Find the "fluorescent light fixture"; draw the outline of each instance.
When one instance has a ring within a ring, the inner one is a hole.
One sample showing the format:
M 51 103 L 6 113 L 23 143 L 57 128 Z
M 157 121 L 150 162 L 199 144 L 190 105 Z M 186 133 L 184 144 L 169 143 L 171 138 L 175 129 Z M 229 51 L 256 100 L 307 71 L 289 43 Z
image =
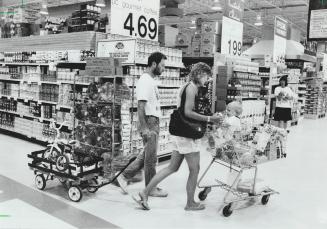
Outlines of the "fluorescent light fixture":
M 210 8 L 213 10 L 217 11 L 221 11 L 222 10 L 222 6 L 221 5 L 220 0 L 214 0 L 214 3 L 212 7 Z
M 99 7 L 105 7 L 105 5 L 106 7 L 105 0 L 96 0 L 96 4 L 95 5 Z
M 196 26 L 190 26 L 192 27 L 188 27 L 191 29 L 196 29 Z
M 190 22 L 194 25 L 196 21 L 194 20 L 193 20 Z
M 42 3 L 42 7 L 40 11 L 40 14 L 44 15 L 48 15 L 49 14 L 48 10 L 47 5 L 46 3 Z
M 256 18 L 256 22 L 253 24 L 256 26 L 262 26 L 263 24 L 261 16 L 261 14 L 257 14 Z

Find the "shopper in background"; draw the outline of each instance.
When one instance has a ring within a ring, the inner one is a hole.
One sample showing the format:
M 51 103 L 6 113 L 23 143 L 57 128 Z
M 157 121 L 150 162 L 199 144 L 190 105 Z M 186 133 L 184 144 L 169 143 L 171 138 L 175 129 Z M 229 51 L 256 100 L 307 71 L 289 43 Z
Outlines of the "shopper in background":
M 142 206 L 144 210 L 149 210 L 148 202 L 148 197 L 156 186 L 158 184 L 167 177 L 175 172 L 177 172 L 184 158 L 185 158 L 189 168 L 189 175 L 186 188 L 187 194 L 187 202 L 184 210 L 201 210 L 206 209 L 204 205 L 194 201 L 194 197 L 200 166 L 199 164 L 200 160 L 200 153 L 199 148 L 201 143 L 201 139 L 197 140 L 176 136 L 172 136 L 173 140 L 172 155 L 169 166 L 161 170 L 151 181 L 144 190 L 139 193 L 139 197 L 134 197 L 135 200 Z M 189 75 L 189 83 L 182 87 L 181 90 L 178 103 L 181 104 L 181 99 L 183 91 L 186 90 L 185 105 L 184 109 L 186 117 L 197 121 L 220 123 L 222 118 L 217 114 L 210 116 L 201 115 L 195 111 L 196 104 L 196 97 L 200 86 L 204 86 L 205 83 L 212 74 L 211 69 L 207 64 L 201 63 L 196 63 L 193 67 Z
M 159 52 L 155 52 L 150 55 L 148 59 L 148 68 L 146 72 L 142 74 L 136 85 L 136 95 L 138 102 L 138 112 L 139 130 L 143 139 L 144 147 L 144 152 L 137 157 L 132 163 L 117 179 L 118 182 L 124 193 L 127 193 L 127 180 L 133 177 L 144 167 L 145 183 L 147 186 L 156 173 L 157 153 L 159 134 L 159 119 L 161 116 L 161 108 L 159 100 L 159 92 L 156 80 L 153 78 L 162 74 L 165 69 L 165 60 L 167 59 L 165 55 Z M 168 193 L 157 187 L 149 193 L 150 196 L 159 197 L 167 197 Z
M 276 106 L 274 116 L 274 122 L 275 120 L 277 122 L 277 126 L 281 128 L 287 129 L 288 123 L 288 121 L 292 120 L 292 116 L 291 111 L 293 103 L 293 99 L 294 100 L 296 96 L 294 92 L 288 87 L 288 84 L 287 75 L 285 75 L 281 77 L 279 81 L 280 85 L 276 88 L 274 93 L 276 97 Z

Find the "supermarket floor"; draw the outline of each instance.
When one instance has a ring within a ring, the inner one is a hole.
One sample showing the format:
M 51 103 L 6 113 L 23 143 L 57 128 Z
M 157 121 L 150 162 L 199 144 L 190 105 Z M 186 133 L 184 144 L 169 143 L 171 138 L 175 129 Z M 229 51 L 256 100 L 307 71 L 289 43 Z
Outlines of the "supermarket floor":
M 60 185 L 58 181 L 48 181 L 45 191 L 38 191 L 34 185 L 34 173 L 27 167 L 28 159 L 26 155 L 31 151 L 41 149 L 42 147 L 4 135 L 0 135 L 0 206 L 0 228 L 64 228 L 178 228 L 216 228 L 287 229 L 318 229 L 327 228 L 327 197 L 326 193 L 327 157 L 327 119 L 319 120 L 304 120 L 297 126 L 292 128 L 288 141 L 288 154 L 286 159 L 260 165 L 259 169 L 260 185 L 268 185 L 279 191 L 280 195 L 273 195 L 266 207 L 258 203 L 245 203 L 228 218 L 222 216 L 220 209 L 224 191 L 214 188 L 205 201 L 206 210 L 197 212 L 184 212 L 186 197 L 185 188 L 188 172 L 187 166 L 184 162 L 179 172 L 173 175 L 159 185 L 170 193 L 168 198 L 150 198 L 149 203 L 151 211 L 140 210 L 129 195 L 122 195 L 119 188 L 110 185 L 101 189 L 95 194 L 84 193 L 84 197 L 80 203 L 74 203 L 68 200 L 67 190 Z M 204 182 L 214 184 L 216 179 L 223 179 L 227 170 L 218 166 L 213 166 Z M 211 159 L 209 153 L 201 153 L 201 175 Z M 130 185 L 130 192 L 134 194 L 143 187 L 143 182 Z

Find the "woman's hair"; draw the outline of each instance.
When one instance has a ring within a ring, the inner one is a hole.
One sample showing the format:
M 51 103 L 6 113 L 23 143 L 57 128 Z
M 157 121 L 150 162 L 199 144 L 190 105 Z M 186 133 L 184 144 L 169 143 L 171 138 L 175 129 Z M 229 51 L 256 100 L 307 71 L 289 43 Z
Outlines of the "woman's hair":
M 288 86 L 288 75 L 286 75 L 282 76 L 279 80 L 279 84 L 281 85 L 281 81 L 285 81 L 285 86 Z
M 193 81 L 196 84 L 198 84 L 203 73 L 208 74 L 210 77 L 212 74 L 212 72 L 211 67 L 206 64 L 202 62 L 199 62 L 194 65 L 191 70 L 188 77 L 189 77 L 189 81 Z

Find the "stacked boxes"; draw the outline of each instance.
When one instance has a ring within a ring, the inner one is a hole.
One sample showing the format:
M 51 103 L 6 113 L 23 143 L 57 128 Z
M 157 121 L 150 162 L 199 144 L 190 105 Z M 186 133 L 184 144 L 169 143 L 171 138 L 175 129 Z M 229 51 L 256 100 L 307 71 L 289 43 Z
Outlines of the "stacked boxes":
M 322 117 L 326 115 L 326 97 L 327 97 L 326 93 L 327 91 L 325 87 L 323 87 L 322 83 L 316 82 L 310 82 L 306 90 L 305 111 L 304 117 L 306 118 L 310 118 L 314 119 Z
M 219 112 L 225 111 L 226 107 L 227 94 L 228 80 L 228 67 L 226 66 L 218 66 L 216 88 L 216 95 L 215 95 L 217 99 L 216 108 L 215 110 Z
M 72 93 L 73 89 L 72 85 L 68 84 L 61 84 L 61 86 L 59 88 L 59 98 L 58 103 L 59 105 L 68 106 L 72 106 L 73 103 L 72 98 L 73 100 L 73 95 Z
M 15 98 L 19 97 L 20 93 L 20 89 L 19 84 L 16 84 L 4 82 L 0 82 L 0 95 L 4 95 L 8 96 L 17 97 Z
M 195 32 L 186 31 L 180 32 L 176 39 L 175 46 L 183 51 L 183 57 L 213 57 L 219 46 L 219 22 L 198 22 L 199 26 Z

